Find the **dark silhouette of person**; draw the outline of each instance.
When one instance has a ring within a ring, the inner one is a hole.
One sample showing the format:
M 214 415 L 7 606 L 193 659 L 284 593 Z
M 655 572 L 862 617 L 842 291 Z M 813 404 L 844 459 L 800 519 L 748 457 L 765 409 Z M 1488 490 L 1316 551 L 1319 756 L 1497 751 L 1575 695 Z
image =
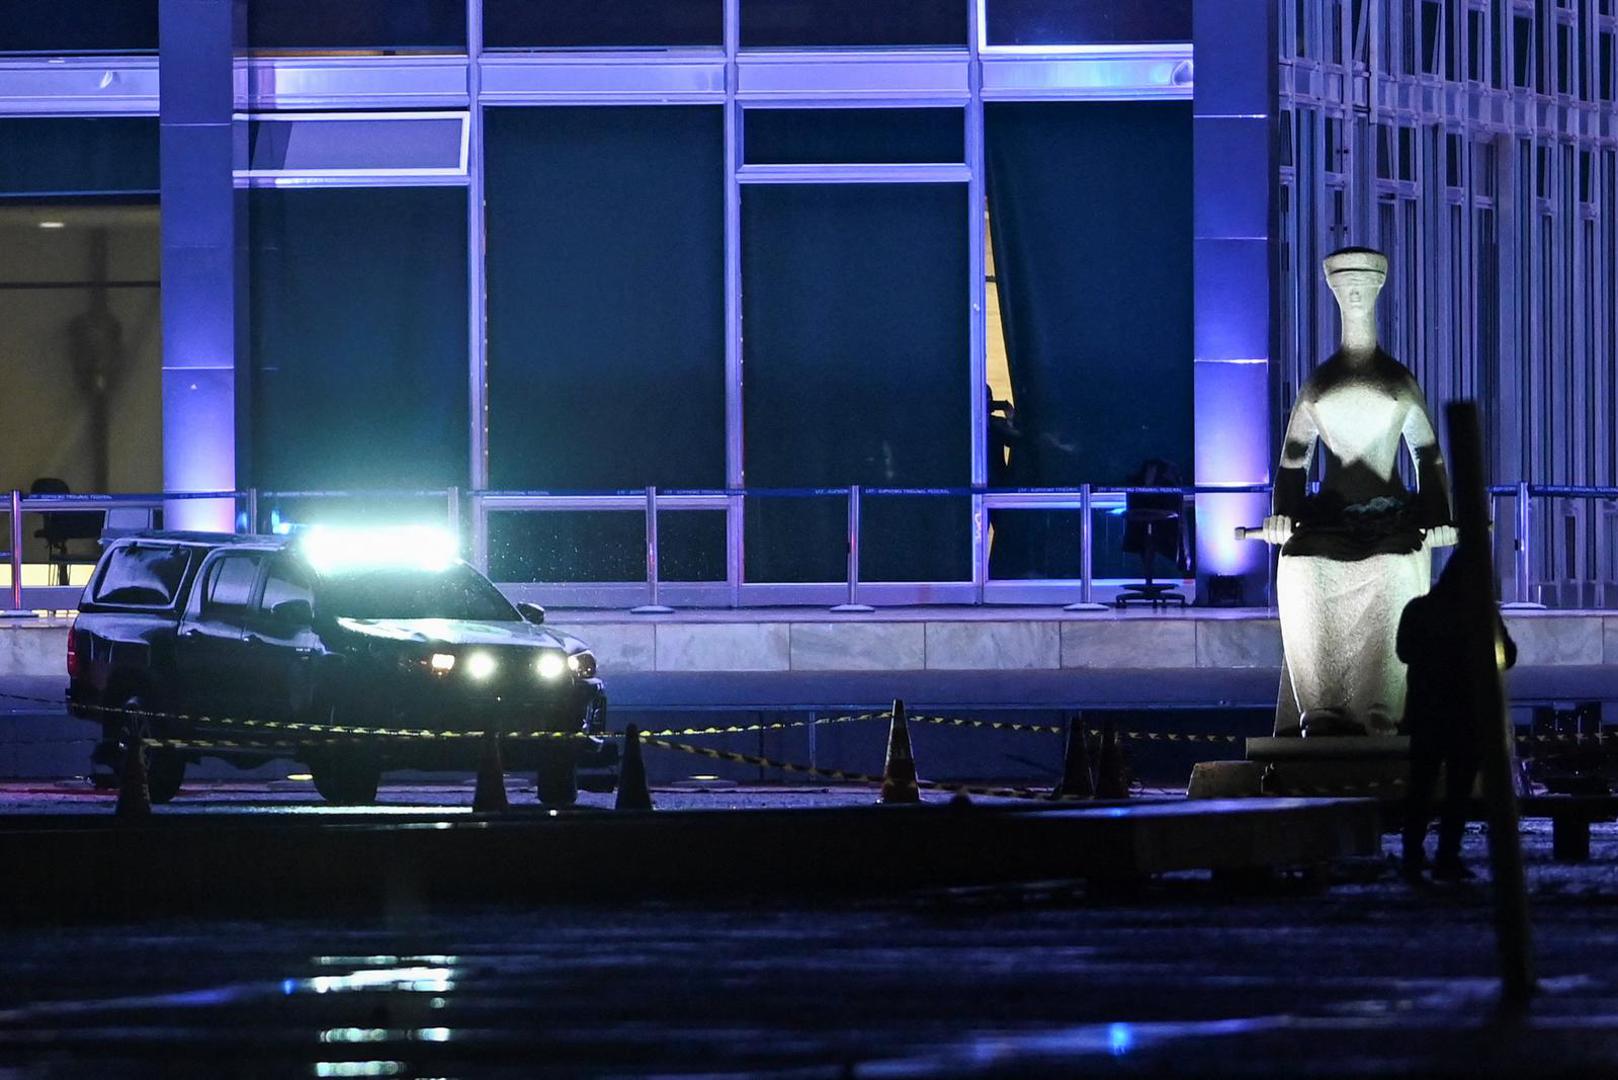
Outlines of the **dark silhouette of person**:
M 1432 872 L 1436 880 L 1457 881 L 1473 876 L 1460 859 L 1460 846 L 1471 795 L 1480 764 L 1480 703 L 1475 682 L 1475 667 L 1467 652 L 1475 627 L 1466 626 L 1465 580 L 1472 569 L 1466 561 L 1478 557 L 1457 549 L 1429 594 L 1412 599 L 1403 610 L 1396 637 L 1397 657 L 1408 666 L 1408 687 L 1403 724 L 1410 738 L 1410 775 L 1403 840 L 1402 867 L 1407 876 L 1416 876 L 1426 864 L 1424 844 L 1431 816 L 1431 801 L 1441 769 L 1445 776 L 1445 793 Z M 1503 669 L 1515 664 L 1517 649 L 1497 611 L 1495 617 L 1496 663 Z
M 1024 463 L 1020 459 L 1026 444 L 1025 432 L 1018 426 L 1015 406 L 1011 401 L 994 398 L 990 387 L 985 385 L 983 393 L 987 401 L 988 445 L 987 482 L 990 489 L 1015 488 Z M 1011 578 L 1027 576 L 1031 571 L 1031 554 L 1027 529 L 1014 513 L 1010 515 L 1002 511 L 990 510 L 989 517 L 992 532 L 989 573 L 991 578 Z

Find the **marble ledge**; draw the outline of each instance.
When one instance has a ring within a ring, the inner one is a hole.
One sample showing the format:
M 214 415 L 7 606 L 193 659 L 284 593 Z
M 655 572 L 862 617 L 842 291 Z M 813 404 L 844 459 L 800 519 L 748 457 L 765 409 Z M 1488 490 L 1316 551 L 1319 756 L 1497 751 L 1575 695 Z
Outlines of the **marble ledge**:
M 1070 669 L 1187 668 L 1197 666 L 1197 626 L 1189 621 L 1114 620 L 1104 621 L 1065 622 L 1061 624 L 1061 667 Z
M 1505 619 L 1508 630 L 1518 646 L 1518 666 L 1601 665 L 1609 657 L 1605 624 L 1611 623 L 1611 618 L 1592 614 L 1564 614 L 1553 617 L 1539 615 L 1515 616 L 1508 614 Z
M 790 671 L 790 623 L 771 623 L 705 624 L 682 624 L 666 623 L 655 626 L 655 670 L 662 672 L 689 671 Z
M 926 665 L 929 670 L 1007 670 L 1056 669 L 1061 666 L 1061 624 L 1053 621 L 995 622 L 925 622 Z
M 790 666 L 793 671 L 864 671 L 919 670 L 927 667 L 926 624 L 920 622 L 900 623 L 790 623 Z

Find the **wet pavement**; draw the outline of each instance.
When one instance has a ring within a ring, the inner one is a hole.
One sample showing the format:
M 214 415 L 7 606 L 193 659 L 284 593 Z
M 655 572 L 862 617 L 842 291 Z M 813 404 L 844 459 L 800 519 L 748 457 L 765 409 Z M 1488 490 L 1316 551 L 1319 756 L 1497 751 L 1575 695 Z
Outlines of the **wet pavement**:
M 156 816 L 236 814 L 317 814 L 340 818 L 358 815 L 430 812 L 438 814 L 470 813 L 476 781 L 471 777 L 447 780 L 439 773 L 432 782 L 385 782 L 379 789 L 377 803 L 350 808 L 325 804 L 309 780 L 210 781 L 186 784 L 174 801 L 153 808 Z M 652 796 L 658 809 L 762 809 L 867 806 L 877 802 L 876 790 L 866 785 L 747 785 L 715 780 L 654 786 Z M 95 787 L 88 779 L 74 779 L 0 782 L 0 825 L 11 815 L 112 814 L 117 791 Z M 507 796 L 514 809 L 537 809 L 539 805 L 532 779 L 511 772 L 506 779 Z M 617 795 L 585 791 L 569 814 L 611 810 Z M 929 791 L 922 798 L 930 803 L 948 803 L 949 792 Z M 980 797 L 975 802 L 1013 805 L 1026 800 Z M 1141 789 L 1141 795 L 1183 795 L 1166 789 Z
M 1377 856 L 1340 864 L 1328 889 L 1300 878 L 1241 893 L 1201 875 L 1173 875 L 1129 896 L 1093 895 L 1067 883 L 922 892 L 873 901 L 472 907 L 384 919 L 165 920 L 0 930 L 0 1076 L 727 1076 L 834 1077 L 1119 1075 L 1532 1077 L 1614 1075 L 1618 1053 L 1618 826 L 1596 825 L 1588 864 L 1551 863 L 1548 825 L 1531 821 L 1525 833 L 1543 991 L 1526 1020 L 1509 1022 L 1494 1015 L 1493 947 L 1486 885 L 1411 889 Z M 1484 837 L 1474 828 L 1466 852 L 1481 867 Z

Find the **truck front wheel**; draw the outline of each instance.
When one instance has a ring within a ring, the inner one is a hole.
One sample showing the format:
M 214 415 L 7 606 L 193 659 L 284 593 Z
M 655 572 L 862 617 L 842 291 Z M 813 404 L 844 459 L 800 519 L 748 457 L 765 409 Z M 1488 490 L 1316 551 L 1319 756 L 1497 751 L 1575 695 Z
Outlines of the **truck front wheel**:
M 574 747 L 566 740 L 556 740 L 557 745 L 543 747 L 538 758 L 537 777 L 537 791 L 539 800 L 543 805 L 553 807 L 567 807 L 577 803 L 578 789 L 576 758 Z
M 355 805 L 375 802 L 380 780 L 381 767 L 374 752 L 360 746 L 311 750 L 308 757 L 308 763 L 315 789 L 327 802 L 338 805 Z

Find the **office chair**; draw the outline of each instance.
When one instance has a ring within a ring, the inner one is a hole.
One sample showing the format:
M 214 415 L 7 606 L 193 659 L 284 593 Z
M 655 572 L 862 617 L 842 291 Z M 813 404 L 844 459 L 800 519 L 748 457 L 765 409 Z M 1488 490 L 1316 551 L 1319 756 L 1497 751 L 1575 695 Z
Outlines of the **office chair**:
M 1185 607 L 1187 599 L 1170 584 L 1155 583 L 1153 576 L 1154 559 L 1160 555 L 1169 558 L 1175 571 L 1187 567 L 1186 554 L 1184 499 L 1179 492 L 1158 494 L 1128 492 L 1126 496 L 1124 515 L 1125 527 L 1121 548 L 1124 552 L 1142 556 L 1144 582 L 1121 590 L 1114 602 L 1117 607 L 1124 608 L 1131 603 L 1149 604 L 1155 608 L 1175 603 Z M 1129 486 L 1156 487 L 1178 487 L 1181 483 L 1177 468 L 1163 459 L 1148 459 L 1129 478 Z
M 70 512 L 59 511 L 42 513 L 43 526 L 32 534 L 47 543 L 47 561 L 53 569 L 56 585 L 69 585 L 68 563 L 75 561 L 69 551 L 69 543 L 78 540 L 99 540 L 102 531 L 103 514 L 97 511 L 85 512 Z M 71 493 L 69 485 L 59 478 L 44 477 L 34 480 L 29 489 L 30 495 L 55 495 Z M 96 552 L 76 560 L 93 562 L 100 554 Z

